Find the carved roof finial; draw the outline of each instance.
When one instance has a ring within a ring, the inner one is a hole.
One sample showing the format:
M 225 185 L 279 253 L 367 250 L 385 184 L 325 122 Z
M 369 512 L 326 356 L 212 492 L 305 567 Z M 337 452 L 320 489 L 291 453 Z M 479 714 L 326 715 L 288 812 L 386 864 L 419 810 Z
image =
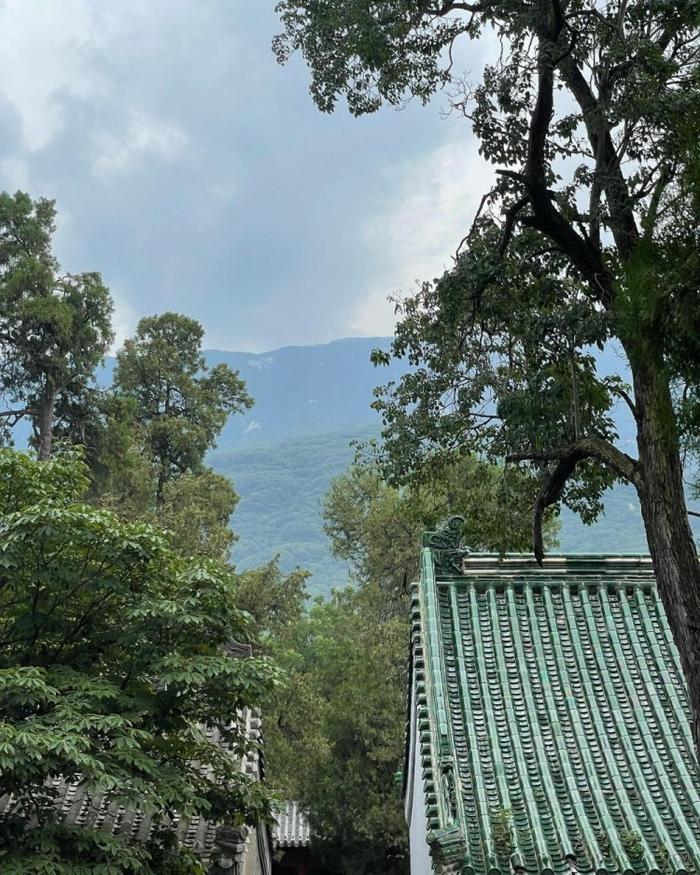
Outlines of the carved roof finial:
M 466 522 L 465 518 L 460 515 L 454 515 L 438 525 L 434 531 L 425 531 L 422 536 L 422 545 L 431 550 L 435 567 L 438 572 L 457 574 L 461 573 L 461 560 L 468 551 L 460 546 L 464 527 Z

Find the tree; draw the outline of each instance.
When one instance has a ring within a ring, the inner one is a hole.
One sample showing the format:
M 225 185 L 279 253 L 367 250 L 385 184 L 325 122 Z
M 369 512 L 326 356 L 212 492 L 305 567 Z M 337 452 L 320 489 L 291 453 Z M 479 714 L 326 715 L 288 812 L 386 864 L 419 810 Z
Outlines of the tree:
M 114 386 L 116 391 L 135 400 L 135 419 L 143 429 L 148 455 L 157 467 L 156 501 L 162 502 L 166 485 L 175 475 L 200 470 L 206 451 L 215 445 L 215 441 L 230 414 L 250 408 L 253 402 L 246 393 L 244 382 L 224 363 L 208 369 L 201 351 L 203 328 L 197 321 L 174 312 L 141 319 L 132 339 L 127 340 L 117 355 L 117 364 L 114 375 Z
M 183 555 L 205 557 L 226 561 L 235 538 L 228 522 L 239 500 L 229 480 L 204 465 L 204 455 L 214 444 L 229 415 L 252 406 L 241 378 L 224 364 L 208 369 L 201 351 L 203 330 L 199 322 L 178 314 L 168 313 L 140 321 L 135 334 L 118 353 L 113 389 L 98 399 L 97 416 L 88 423 L 93 500 L 112 509 L 125 519 L 144 519 L 167 530 L 176 549 Z
M 405 733 L 407 629 L 404 617 L 384 618 L 380 608 L 384 597 L 379 588 L 369 585 L 334 593 L 329 602 L 318 602 L 311 610 L 308 619 L 297 631 L 299 657 L 296 668 L 297 689 L 304 690 L 301 701 L 306 710 L 298 716 L 308 727 L 298 739 L 294 725 L 285 725 L 285 733 L 274 739 L 273 752 L 279 757 L 286 757 L 298 797 L 308 807 L 314 853 L 329 871 L 354 875 L 401 875 L 408 871 L 407 834 L 396 773 L 401 764 Z
M 407 871 L 405 827 L 393 776 L 401 759 L 405 714 L 404 682 L 407 633 L 404 617 L 387 619 L 378 608 L 384 597 L 364 586 L 337 593 L 327 602 L 320 599 L 307 610 L 306 573 L 299 569 L 283 574 L 277 557 L 264 566 L 238 575 L 235 593 L 236 604 L 251 613 L 255 649 L 270 655 L 285 672 L 282 682 L 264 706 L 266 776 L 278 797 L 297 799 L 310 810 L 315 857 L 330 871 L 366 875 L 377 873 L 403 873 Z
M 0 819 L 0 868 L 9 872 L 195 873 L 199 869 L 176 849 L 167 830 L 157 831 L 151 843 L 141 845 L 63 823 L 58 816 L 50 779 L 76 780 L 90 794 L 109 793 L 116 802 L 154 813 L 156 820 L 172 812 L 231 822 L 251 821 L 270 814 L 265 788 L 241 770 L 240 757 L 248 745 L 244 727 L 234 718 L 245 707 L 257 707 L 276 680 L 277 672 L 266 658 L 234 658 L 230 643 L 246 639 L 248 620 L 234 604 L 234 579 L 221 563 L 188 561 L 175 553 L 161 534 L 146 524 L 121 522 L 114 514 L 80 502 L 88 484 L 87 469 L 75 452 L 61 453 L 42 463 L 5 448 L 0 453 L 0 794 L 12 794 L 12 805 Z M 231 751 L 212 741 L 205 729 L 217 730 Z
M 157 496 L 159 467 L 151 455 L 145 428 L 136 420 L 136 403 L 134 398 L 107 392 L 98 397 L 96 407 L 88 411 L 88 431 L 77 438 L 85 446 L 91 481 L 88 496 L 95 505 L 111 510 L 124 520 L 147 522 L 164 530 L 174 548 L 182 555 L 228 562 L 231 547 L 236 537 L 230 527 L 230 519 L 238 502 L 238 497 L 230 481 L 205 466 L 172 476 L 165 485 L 159 502 Z
M 236 601 L 239 607 L 249 613 L 253 620 L 254 634 L 258 645 L 265 648 L 284 646 L 289 636 L 290 630 L 302 620 L 308 595 L 306 584 L 310 574 L 302 569 L 297 569 L 287 574 L 281 572 L 278 555 L 268 562 L 260 567 L 248 570 L 239 574 L 236 583 Z
M 536 493 L 537 480 L 524 472 L 512 469 L 501 469 L 469 456 L 445 465 L 433 466 L 423 479 L 405 487 L 396 487 L 384 480 L 377 466 L 357 464 L 332 482 L 324 503 L 325 528 L 336 556 L 350 563 L 354 578 L 359 582 L 371 581 L 383 591 L 382 614 L 405 616 L 410 584 L 417 577 L 420 558 L 418 546 L 423 532 L 434 528 L 451 515 L 460 513 L 466 520 L 462 541 L 472 550 L 491 552 L 521 551 L 527 548 L 530 539 L 529 505 Z M 555 543 L 557 523 L 551 516 L 546 523 L 545 532 L 548 544 Z
M 283 579 L 275 564 L 243 575 L 237 594 L 238 603 L 260 616 L 273 631 L 267 642 L 276 661 L 285 668 L 286 681 L 266 711 L 266 749 L 271 783 L 280 794 L 301 800 L 308 808 L 316 856 L 333 872 L 401 875 L 408 870 L 407 835 L 395 774 L 403 762 L 406 707 L 406 664 L 409 633 L 408 586 L 418 573 L 420 534 L 451 513 L 464 512 L 468 520 L 463 539 L 472 550 L 519 550 L 529 537 L 527 504 L 517 498 L 531 495 L 536 484 L 526 472 L 501 470 L 468 456 L 449 467 L 434 468 L 421 484 L 398 488 L 386 483 L 375 468 L 357 464 L 332 483 L 324 505 L 324 516 L 334 555 L 350 562 L 354 585 L 312 605 L 306 615 L 302 615 L 303 595 L 292 579 Z M 554 522 L 547 520 L 547 539 L 554 537 Z
M 678 399 L 696 401 L 700 358 L 697 167 L 700 113 L 698 3 L 694 0 L 504 0 L 348 3 L 283 0 L 277 5 L 286 30 L 274 43 L 280 60 L 300 49 L 312 69 L 312 96 L 328 112 L 343 93 L 353 113 L 360 114 L 414 95 L 425 101 L 440 87 L 450 84 L 454 108 L 470 119 L 483 156 L 497 167 L 497 184 L 483 196 L 479 212 L 459 248 L 453 269 L 404 302 L 393 355 L 407 357 L 418 368 L 381 395 L 377 405 L 384 415 L 386 464 L 400 480 L 419 468 L 425 456 L 461 448 L 532 466 L 542 478 L 534 509 L 534 548 L 542 559 L 541 523 L 545 509 L 562 501 L 590 519 L 599 511 L 602 491 L 618 478 L 636 487 L 659 588 L 689 686 L 696 746 L 700 744 L 700 566 L 686 512 L 680 446 L 683 426 L 694 419 L 679 417 Z M 473 89 L 453 76 L 453 46 L 461 37 L 475 38 L 490 28 L 502 46 Z M 615 342 L 629 364 L 633 386 L 599 376 L 591 349 Z M 609 412 L 616 398 L 628 404 L 637 432 L 637 457 L 619 450 Z
M 107 351 L 112 339 L 111 321 L 112 301 L 98 273 L 64 274 L 51 251 L 51 238 L 55 228 L 55 202 L 41 198 L 34 202 L 26 193 L 18 192 L 14 195 L 0 193 L 0 390 L 10 407 L 0 413 L 3 439 L 9 439 L 12 427 L 24 417 L 31 418 L 39 458 L 47 458 L 51 452 L 57 407 L 63 406 L 63 413 L 87 392 L 96 367 Z
M 165 487 L 162 502 L 156 514 L 156 521 L 173 535 L 178 550 L 185 555 L 216 558 L 227 562 L 233 544 L 237 537 L 232 530 L 229 522 L 239 499 L 231 483 L 227 478 L 207 468 L 196 473 L 188 472 L 172 479 Z

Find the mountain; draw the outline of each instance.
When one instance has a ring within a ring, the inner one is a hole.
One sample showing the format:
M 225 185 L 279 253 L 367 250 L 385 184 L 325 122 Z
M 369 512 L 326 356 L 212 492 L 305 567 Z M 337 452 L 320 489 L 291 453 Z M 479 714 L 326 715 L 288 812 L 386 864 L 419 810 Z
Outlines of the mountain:
M 257 403 L 245 417 L 232 417 L 209 461 L 216 470 L 232 478 L 241 500 L 231 523 L 240 537 L 232 552 L 238 569 L 253 567 L 279 552 L 283 568 L 302 566 L 312 571 L 310 591 L 321 594 L 346 582 L 347 569 L 330 555 L 321 520 L 321 504 L 330 481 L 351 463 L 354 453 L 352 442 L 378 435 L 378 417 L 370 408 L 374 386 L 399 378 L 405 369 L 393 362 L 389 368 L 375 369 L 368 360 L 372 347 L 389 348 L 390 338 L 351 338 L 317 346 L 289 347 L 257 355 L 211 351 L 206 354 L 211 365 L 222 361 L 239 370 Z M 633 487 L 618 485 L 606 495 L 604 516 L 593 526 L 586 526 L 566 508 L 561 514 L 560 548 L 562 552 L 640 553 L 647 549 L 638 501 Z M 634 454 L 634 423 L 628 409 L 622 401 L 614 411 L 621 449 Z M 625 361 L 613 346 L 595 354 L 601 375 L 625 373 Z
M 378 415 L 370 408 L 374 386 L 399 378 L 406 368 L 394 362 L 387 368 L 374 368 L 369 361 L 372 348 L 388 349 L 391 339 L 379 338 L 350 338 L 312 346 L 290 346 L 260 354 L 211 350 L 205 353 L 210 366 L 222 362 L 239 371 L 256 403 L 251 412 L 231 417 L 207 461 L 218 471 L 231 478 L 241 498 L 231 523 L 239 537 L 232 555 L 239 570 L 256 566 L 279 552 L 283 568 L 304 567 L 312 571 L 311 593 L 324 593 L 347 580 L 347 568 L 331 556 L 321 520 L 321 504 L 331 480 L 343 472 L 354 458 L 353 442 L 378 435 L 380 425 Z M 647 548 L 637 499 L 633 487 L 618 486 L 606 495 L 604 516 L 593 526 L 584 526 L 577 517 L 565 509 L 561 514 L 560 549 L 564 552 L 645 552 Z M 635 452 L 634 423 L 627 407 L 621 402 L 614 411 L 622 450 Z M 625 373 L 625 361 L 613 346 L 596 353 L 600 374 Z M 108 360 L 97 375 L 101 385 L 110 384 L 114 361 Z M 25 444 L 26 435 L 17 433 L 17 445 Z
M 239 538 L 233 549 L 233 559 L 238 569 L 252 568 L 279 553 L 283 569 L 302 567 L 313 573 L 308 587 L 312 594 L 326 593 L 333 587 L 343 586 L 347 580 L 347 567 L 331 555 L 328 540 L 323 531 L 321 514 L 322 502 L 332 479 L 343 473 L 352 461 L 354 453 L 351 441 L 371 436 L 372 432 L 352 428 L 345 430 L 325 432 L 283 439 L 275 444 L 218 451 L 210 455 L 209 461 L 215 469 L 232 480 L 241 499 L 232 519 L 232 525 Z
M 374 347 L 389 348 L 390 338 L 350 338 L 312 346 L 291 346 L 260 354 L 208 350 L 206 354 L 209 365 L 224 363 L 239 371 L 256 403 L 250 412 L 230 419 L 208 461 L 219 472 L 231 478 L 241 499 L 231 523 L 239 537 L 232 554 L 238 569 L 253 567 L 279 552 L 283 568 L 304 567 L 313 572 L 309 587 L 311 593 L 322 593 L 347 582 L 347 567 L 330 555 L 329 544 L 322 527 L 321 503 L 332 479 L 344 472 L 354 457 L 353 442 L 379 435 L 379 417 L 370 407 L 374 386 L 401 376 L 406 368 L 393 363 L 387 368 L 376 369 L 369 360 Z
M 210 365 L 225 363 L 240 372 L 256 404 L 246 415 L 231 417 L 218 442 L 219 447 L 226 448 L 259 446 L 296 436 L 378 426 L 378 417 L 370 408 L 373 387 L 381 382 L 398 378 L 405 372 L 405 368 L 393 363 L 387 368 L 376 369 L 370 362 L 371 350 L 376 347 L 387 349 L 390 343 L 389 338 L 349 338 L 311 346 L 290 346 L 259 354 L 210 350 L 205 354 Z

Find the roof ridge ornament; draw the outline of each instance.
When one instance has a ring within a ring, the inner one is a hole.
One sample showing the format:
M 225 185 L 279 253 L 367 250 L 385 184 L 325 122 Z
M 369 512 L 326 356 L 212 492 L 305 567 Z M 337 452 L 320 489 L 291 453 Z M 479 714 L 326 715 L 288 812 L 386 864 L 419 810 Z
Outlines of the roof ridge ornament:
M 462 574 L 462 561 L 469 551 L 461 545 L 466 519 L 460 515 L 452 515 L 446 520 L 438 524 L 434 531 L 425 531 L 422 536 L 422 546 L 431 550 L 435 568 L 437 572 L 456 574 Z

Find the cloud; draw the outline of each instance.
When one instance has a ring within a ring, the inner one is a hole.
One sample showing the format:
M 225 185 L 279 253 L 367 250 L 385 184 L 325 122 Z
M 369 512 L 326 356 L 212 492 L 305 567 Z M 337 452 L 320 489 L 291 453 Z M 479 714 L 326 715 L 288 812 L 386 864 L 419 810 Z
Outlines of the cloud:
M 392 191 L 379 212 L 370 218 L 363 229 L 367 240 L 381 250 L 381 257 L 369 288 L 352 316 L 350 324 L 353 331 L 361 334 L 392 333 L 395 319 L 393 303 L 387 300 L 389 295 L 412 290 L 417 283 L 437 277 L 450 267 L 453 254 L 470 225 L 483 195 L 495 179 L 493 170 L 478 153 L 478 147 L 466 124 L 449 125 L 451 137 L 427 153 L 400 163 L 395 172 L 397 178 Z
M 470 163 L 473 150 L 465 123 L 440 122 L 438 107 L 412 104 L 402 112 L 387 111 L 356 120 L 340 108 L 334 116 L 319 114 L 308 95 L 309 74 L 300 58 L 280 69 L 270 50 L 270 39 L 280 27 L 272 5 L 253 0 L 224 3 L 178 0 L 162 3 L 131 0 L 5 0 L 0 2 L 4 49 L 0 57 L 0 186 L 58 200 L 57 255 L 68 271 L 99 270 L 115 295 L 117 331 L 121 337 L 140 317 L 170 309 L 187 313 L 203 323 L 209 347 L 265 351 L 285 345 L 319 342 L 356 333 L 388 333 L 394 321 L 386 296 L 442 269 L 469 221 L 472 199 L 485 182 Z
M 0 54 L 0 80 L 4 97 L 12 102 L 21 114 L 24 134 L 29 148 L 33 150 L 44 146 L 64 121 L 60 105 L 55 98 L 62 93 L 87 94 L 93 91 L 97 84 L 96 78 L 86 70 L 84 49 L 95 37 L 94 16 L 89 0 L 63 0 L 59 3 L 48 0 L 33 0 L 32 4 L 24 0 L 6 0 L 0 7 L 1 22 L 3 37 L 3 50 Z
M 187 143 L 187 134 L 175 124 L 162 119 L 152 119 L 136 115 L 128 121 L 125 130 L 118 132 L 98 132 L 93 139 L 95 154 L 92 164 L 92 173 L 97 176 L 116 175 L 133 172 L 135 165 L 142 165 L 147 161 L 157 161 L 174 162 L 182 152 Z

